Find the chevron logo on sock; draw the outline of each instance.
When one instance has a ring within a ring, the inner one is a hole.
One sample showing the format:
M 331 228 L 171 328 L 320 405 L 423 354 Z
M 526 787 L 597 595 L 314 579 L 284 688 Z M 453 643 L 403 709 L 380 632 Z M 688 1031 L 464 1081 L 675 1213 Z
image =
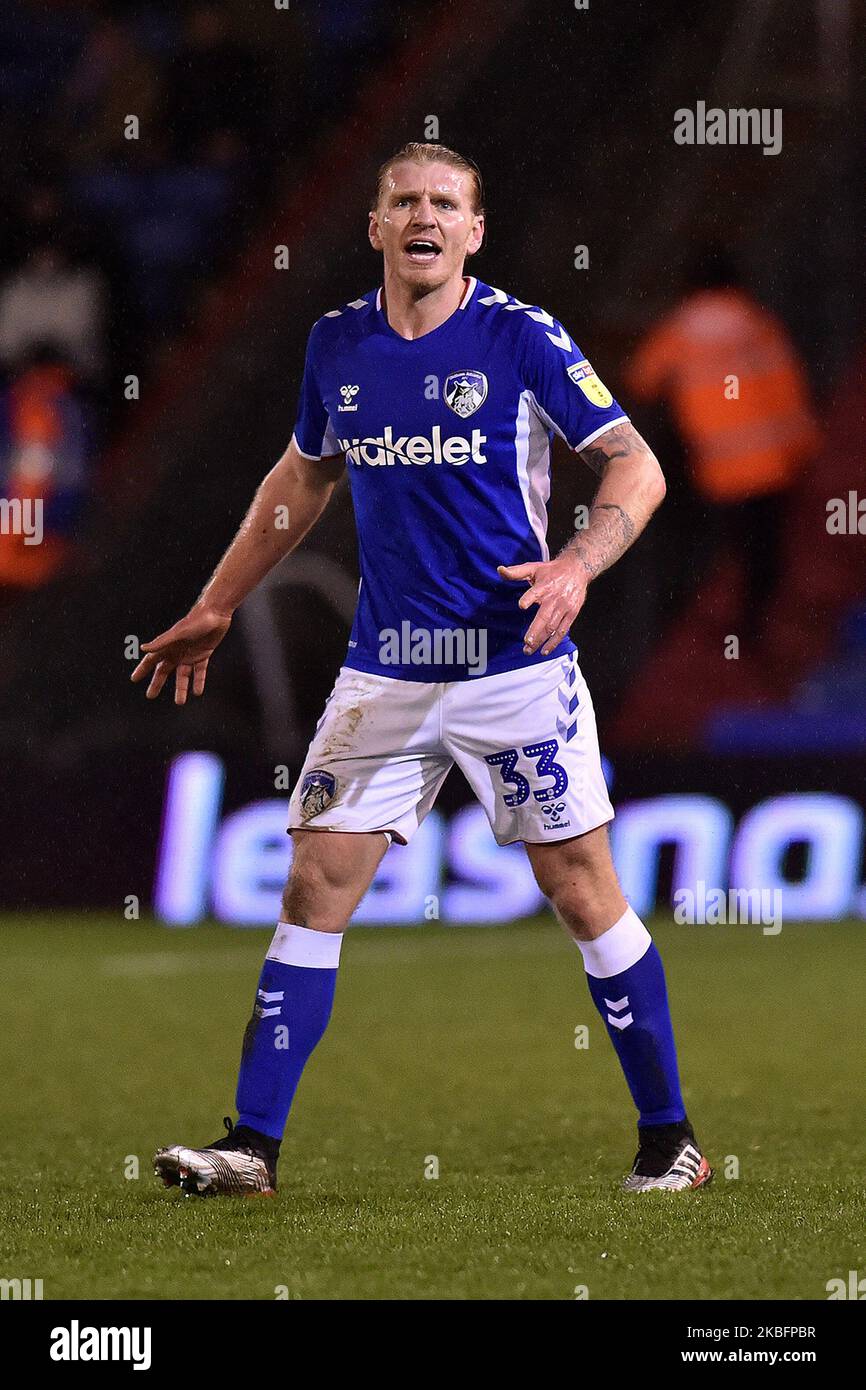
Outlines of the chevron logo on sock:
M 257 1000 L 262 1002 L 257 1004 L 257 1011 L 260 1017 L 263 1018 L 280 1014 L 281 1010 L 280 1005 L 284 998 L 284 991 L 267 992 L 259 988 L 257 991 Z M 263 1004 L 268 1005 L 276 1003 L 277 1007 L 262 1007 Z
M 622 1010 L 628 1008 L 629 1002 L 628 995 L 618 1001 L 614 1001 L 604 998 L 604 1002 L 607 1008 L 612 1011 L 607 1014 L 607 1021 L 613 1027 L 622 1030 L 629 1026 L 633 1021 L 633 1014 L 629 1012 L 623 1015 Z

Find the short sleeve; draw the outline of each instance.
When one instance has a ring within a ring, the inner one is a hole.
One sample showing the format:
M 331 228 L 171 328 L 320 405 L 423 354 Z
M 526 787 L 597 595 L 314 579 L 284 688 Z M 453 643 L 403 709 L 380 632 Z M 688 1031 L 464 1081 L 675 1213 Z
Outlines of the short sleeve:
M 592 366 L 561 325 L 547 314 L 537 309 L 527 314 L 522 337 L 522 375 L 525 388 L 531 393 L 532 403 L 544 424 L 555 431 L 577 452 L 613 425 L 628 421 L 628 416 L 596 374 Z
M 318 459 L 340 453 L 340 447 L 319 388 L 316 367 L 318 335 L 315 324 L 308 341 L 294 434 L 295 443 L 300 453 L 309 459 Z

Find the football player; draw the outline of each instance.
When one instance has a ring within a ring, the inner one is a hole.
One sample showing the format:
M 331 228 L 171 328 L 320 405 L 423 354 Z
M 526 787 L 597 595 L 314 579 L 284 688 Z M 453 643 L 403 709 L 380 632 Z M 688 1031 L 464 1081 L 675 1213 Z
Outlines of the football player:
M 713 1175 L 684 1111 L 662 961 L 646 927 L 625 900 L 612 863 L 606 825 L 614 816 L 601 766 L 592 702 L 569 633 L 593 581 L 620 558 L 642 531 L 666 492 L 660 464 L 565 329 L 551 314 L 467 274 L 466 261 L 481 247 L 485 224 L 481 177 L 472 163 L 443 145 L 409 144 L 382 166 L 369 219 L 369 240 L 384 262 L 381 286 L 320 317 L 310 333 L 295 430 L 286 452 L 263 481 L 235 538 L 188 616 L 147 644 L 134 676 L 154 699 L 173 674 L 176 704 L 204 691 L 208 665 L 240 602 L 316 523 L 344 469 L 348 471 L 358 533 L 361 585 L 348 649 L 289 803 L 294 860 L 243 1044 L 236 1101 L 239 1117 L 224 1137 L 200 1149 L 175 1144 L 156 1153 L 155 1168 L 164 1181 L 204 1195 L 274 1191 L 280 1141 L 304 1066 L 329 1022 L 344 931 L 390 843 L 406 844 L 432 806 L 452 763 L 458 763 L 484 808 L 498 844 L 523 843 L 537 881 L 581 955 L 592 997 L 602 1016 L 638 1112 L 638 1152 L 624 1187 L 633 1192 L 698 1189 Z M 546 540 L 551 443 L 556 433 L 600 478 L 588 523 L 552 558 Z

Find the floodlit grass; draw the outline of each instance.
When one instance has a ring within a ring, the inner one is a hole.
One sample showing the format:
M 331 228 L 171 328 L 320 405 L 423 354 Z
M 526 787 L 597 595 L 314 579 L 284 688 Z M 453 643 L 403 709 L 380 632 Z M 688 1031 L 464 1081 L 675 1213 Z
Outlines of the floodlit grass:
M 698 1194 L 628 1196 L 617 1191 L 635 1148 L 634 1113 L 609 1042 L 586 989 L 579 954 L 547 919 L 503 929 L 358 929 L 347 938 L 331 1027 L 304 1075 L 284 1146 L 276 1199 L 196 1201 L 159 1186 L 149 1160 L 159 1143 L 212 1141 L 232 1107 L 237 1058 L 269 932 L 209 927 L 174 932 L 153 924 L 57 915 L 3 920 L 0 1171 L 0 1277 L 43 1278 L 45 1298 L 275 1299 L 278 1290 L 302 1299 L 571 1299 L 585 1285 L 591 1299 L 826 1298 L 826 1280 L 866 1266 L 862 1120 L 866 924 L 786 926 L 779 937 L 763 937 L 757 927 L 657 927 L 656 936 L 666 963 L 690 1114 L 718 1175 L 710 1189 Z M 589 1025 L 589 1049 L 574 1048 L 575 1027 Z M 439 1179 L 424 1178 L 431 1155 L 439 1161 Z

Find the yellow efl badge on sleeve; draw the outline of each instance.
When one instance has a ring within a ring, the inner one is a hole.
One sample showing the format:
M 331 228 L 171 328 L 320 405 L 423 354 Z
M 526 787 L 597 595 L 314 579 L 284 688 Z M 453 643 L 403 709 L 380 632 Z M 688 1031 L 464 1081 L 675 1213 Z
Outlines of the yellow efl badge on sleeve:
M 567 373 L 570 379 L 579 387 L 590 404 L 600 408 L 607 408 L 612 404 L 613 398 L 610 392 L 595 373 L 591 365 L 586 359 L 567 367 Z

